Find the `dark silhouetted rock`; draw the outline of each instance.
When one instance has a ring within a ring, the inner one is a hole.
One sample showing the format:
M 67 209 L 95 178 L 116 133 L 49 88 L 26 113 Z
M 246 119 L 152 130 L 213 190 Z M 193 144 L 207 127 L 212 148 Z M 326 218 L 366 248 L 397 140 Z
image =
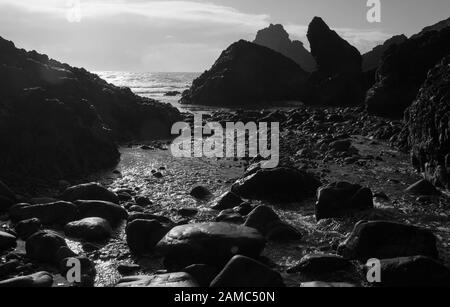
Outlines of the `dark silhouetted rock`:
M 198 283 L 201 287 L 209 287 L 211 283 L 217 275 L 218 274 L 220 270 L 212 266 L 201 264 L 195 264 L 187 267 L 183 269 L 183 272 L 185 272 L 191 275 Z
M 300 67 L 309 72 L 316 70 L 316 64 L 314 59 L 308 50 L 304 47 L 302 42 L 297 40 L 293 41 L 290 39 L 288 34 L 281 24 L 272 25 L 272 24 L 268 27 L 259 31 L 258 30 L 254 43 L 271 49 L 280 53 L 296 62 Z
M 435 195 L 439 194 L 435 187 L 430 181 L 426 180 L 421 180 L 406 188 L 406 192 L 416 195 L 420 195 L 425 196 Z
M 14 235 L 1 231 L 0 232 L 0 251 L 3 251 L 16 246 L 16 238 Z
M 256 261 L 250 258 L 238 255 L 232 258 L 224 268 L 211 283 L 211 287 L 225 288 L 234 287 L 284 287 L 283 279 L 279 273 Z
M 215 202 L 215 203 L 211 208 L 218 211 L 230 209 L 240 205 L 243 201 L 239 196 L 232 192 L 226 192 L 218 198 Z
M 397 118 L 402 117 L 405 111 L 412 103 L 417 96 L 420 88 L 427 77 L 428 71 L 437 65 L 442 58 L 450 53 L 450 27 L 437 32 L 435 31 L 425 33 L 417 38 L 410 39 L 400 44 L 392 46 L 384 55 L 381 63 L 376 75 L 376 83 L 367 93 L 366 102 L 369 113 L 382 116 Z M 428 86 L 432 86 L 429 81 Z
M 190 191 L 190 195 L 195 198 L 198 199 L 202 200 L 207 199 L 212 196 L 212 194 L 206 187 L 200 186 L 196 186 Z
M 115 287 L 149 287 L 168 288 L 173 287 L 180 288 L 184 288 L 199 287 L 198 283 L 194 279 L 194 278 L 187 273 L 183 272 L 177 273 L 171 273 L 158 275 L 144 276 L 133 276 L 122 278 Z
M 170 136 L 171 125 L 179 120 L 180 114 L 175 108 L 134 94 L 127 88 L 119 88 L 80 68 L 76 68 L 56 61 L 34 51 L 29 52 L 16 48 L 12 42 L 0 38 L 0 98 L 2 102 L 0 109 L 0 144 L 3 149 L 0 153 L 0 172 L 6 177 L 21 174 L 31 177 L 56 179 L 80 176 L 90 172 L 113 166 L 120 159 L 116 143 L 128 140 L 158 138 Z
M 387 40 L 382 44 L 377 46 L 370 51 L 362 55 L 363 62 L 362 63 L 362 70 L 365 72 L 372 70 L 377 69 L 380 64 L 383 55 L 391 46 L 402 43 L 408 39 L 405 35 L 401 34 L 403 35 L 398 35 L 394 36 Z
M 64 227 L 64 231 L 66 235 L 71 237 L 83 239 L 89 241 L 102 241 L 107 239 L 111 236 L 112 232 L 111 226 L 108 221 L 102 218 L 96 217 L 90 217 L 78 221 L 74 221 L 69 223 Z
M 77 200 L 95 200 L 106 201 L 118 204 L 119 200 L 118 196 L 114 192 L 110 191 L 104 187 L 97 183 L 85 183 L 87 184 L 82 184 L 71 187 L 65 190 L 61 196 L 64 200 L 73 202 Z
M 0 281 L 0 287 L 5 288 L 32 288 L 37 287 L 35 288 L 51 287 L 53 283 L 53 278 L 51 274 L 47 272 L 39 272 L 31 275 L 16 277 Z
M 363 221 L 356 224 L 354 229 L 345 242 L 340 245 L 338 250 L 340 255 L 348 259 L 357 259 L 364 262 L 371 258 L 384 259 L 421 255 L 430 257 L 436 259 L 438 258 L 438 253 L 436 245 L 436 238 L 432 232 L 418 227 L 398 223 L 383 221 L 373 221 L 371 222 Z
M 203 224 L 193 224 L 178 226 L 172 229 L 157 245 L 157 250 L 165 256 L 166 265 L 173 266 L 185 267 L 189 265 L 199 263 L 213 265 L 223 265 L 229 261 L 234 255 L 238 254 L 253 257 L 258 257 L 265 245 L 265 240 L 256 229 L 225 223 L 205 223 Z
M 91 217 L 98 217 L 103 218 L 109 221 L 113 226 L 117 224 L 121 221 L 127 219 L 128 215 L 127 211 L 119 205 L 115 204 L 111 202 L 103 201 L 80 200 L 75 202 L 78 209 L 82 218 Z
M 429 32 L 434 31 L 439 31 L 448 27 L 450 27 L 450 18 L 448 18 L 430 26 L 428 26 L 424 28 L 418 33 L 410 37 L 413 38 L 411 39 L 417 38 Z
M 34 234 L 27 239 L 26 244 L 26 250 L 27 256 L 31 259 L 43 262 L 54 264 L 59 264 L 59 259 L 57 255 L 58 252 L 61 247 L 68 247 L 63 237 L 52 231 L 44 230 L 46 231 L 40 231 Z
M 345 182 L 336 182 L 338 183 L 333 183 L 319 189 L 318 194 L 318 199 L 315 208 L 316 219 L 319 220 L 329 218 L 341 217 L 347 214 L 357 211 L 365 210 L 373 208 L 373 195 L 370 189 L 358 185 Z
M 233 185 L 232 191 L 238 195 L 246 199 L 275 201 L 280 202 L 292 202 L 301 201 L 308 197 L 313 195 L 321 184 L 320 181 L 310 174 L 296 169 L 286 168 L 276 168 L 272 169 L 264 169 L 240 180 Z
M 156 220 L 143 220 L 137 219 L 129 223 L 126 228 L 126 236 L 127 243 L 130 249 L 133 253 L 138 255 L 147 254 L 153 251 L 157 244 L 169 231 L 171 227 L 163 224 Z
M 380 267 L 381 282 L 374 285 L 392 287 L 447 287 L 450 283 L 450 271 L 446 266 L 435 260 L 424 256 L 414 256 L 412 257 L 406 257 L 390 259 L 385 259 L 381 260 L 381 269 Z M 368 270 L 370 267 L 366 267 Z
M 10 207 L 16 203 L 16 196 L 12 190 L 5 184 L 1 181 L 0 182 L 0 212 L 7 211 Z
M 42 224 L 55 224 L 64 225 L 69 222 L 76 220 L 80 217 L 80 213 L 76 205 L 72 203 L 63 201 L 58 202 L 45 204 L 38 204 L 34 205 L 28 204 L 18 204 L 11 207 L 9 212 L 10 216 L 13 221 L 20 221 L 33 218 L 38 218 Z
M 450 189 L 450 78 L 450 56 L 448 56 L 438 65 L 429 72 L 428 77 L 421 89 L 417 98 L 405 113 L 406 128 L 405 131 L 408 136 L 408 144 L 411 149 L 412 161 L 416 169 L 425 174 L 425 177 L 434 185 Z M 450 28 L 448 30 L 450 34 Z
M 353 105 L 360 105 L 364 100 L 362 66 L 362 59 L 361 55 L 357 49 L 342 38 L 334 31 L 330 29 L 326 23 L 319 17 L 315 17 L 309 25 L 307 36 L 310 43 L 311 53 L 316 61 L 318 70 L 311 75 L 308 81 L 308 87 L 309 93 L 307 99 L 308 104 L 330 105 L 334 106 Z
M 298 230 L 282 221 L 276 213 L 270 208 L 266 206 L 257 206 L 248 216 L 244 226 L 251 227 L 256 229 L 270 241 L 284 241 L 299 240 L 302 238 L 302 234 Z
M 184 92 L 180 102 L 184 104 L 194 104 L 220 106 L 243 106 L 267 102 L 297 100 L 302 98 L 307 75 L 295 62 L 277 52 L 265 47 L 242 40 L 233 44 L 223 52 L 211 69 L 207 71 L 194 81 L 191 88 Z
M 299 264 L 287 270 L 288 273 L 301 273 L 311 275 L 318 275 L 331 273 L 337 271 L 346 269 L 351 266 L 351 262 L 338 255 L 320 254 L 311 254 L 313 255 L 308 255 L 302 258 Z
M 15 230 L 20 238 L 24 240 L 28 239 L 30 236 L 39 231 L 42 229 L 42 225 L 41 221 L 37 218 L 32 218 L 30 219 L 24 220 L 20 222 L 15 226 Z

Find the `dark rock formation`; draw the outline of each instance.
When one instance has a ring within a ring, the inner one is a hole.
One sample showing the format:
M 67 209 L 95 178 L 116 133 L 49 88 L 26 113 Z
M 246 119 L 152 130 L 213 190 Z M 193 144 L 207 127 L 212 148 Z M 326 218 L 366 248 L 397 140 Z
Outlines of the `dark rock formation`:
M 433 31 L 439 31 L 445 28 L 450 27 L 450 18 L 448 18 L 430 26 L 428 26 L 424 28 L 418 33 L 410 37 L 413 38 L 411 39 L 417 38 L 426 33 Z
M 114 226 L 118 224 L 119 222 L 128 218 L 128 213 L 124 208 L 117 204 L 105 201 L 97 201 L 81 200 L 75 202 L 78 209 L 82 218 L 93 217 L 99 217 L 105 219 Z
M 279 273 L 256 261 L 250 258 L 238 255 L 232 258 L 224 268 L 211 283 L 211 287 L 221 288 L 232 287 L 232 288 L 239 287 L 284 287 L 283 279 Z
M 68 223 L 64 228 L 65 235 L 75 238 L 83 239 L 87 241 L 99 242 L 108 239 L 112 233 L 112 229 L 108 221 L 102 218 L 95 217 L 91 217 L 76 221 Z
M 98 200 L 112 202 L 118 204 L 119 200 L 118 196 L 113 192 L 109 190 L 97 183 L 85 183 L 87 184 L 82 184 L 74 186 L 68 188 L 62 193 L 61 198 L 67 201 L 71 201 L 71 202 L 79 200 Z
M 38 204 L 34 205 L 30 204 L 17 204 L 10 208 L 9 212 L 10 216 L 13 221 L 20 221 L 29 219 L 33 218 L 37 218 L 44 224 L 53 224 L 64 225 L 69 222 L 76 220 L 80 217 L 80 213 L 76 205 L 69 202 L 59 201 L 59 202 L 44 204 Z
M 352 212 L 371 209 L 373 208 L 373 196 L 371 190 L 356 184 L 352 184 L 345 182 L 336 182 L 321 188 L 318 193 L 318 198 L 315 209 L 316 219 L 319 220 L 328 218 L 341 217 Z
M 21 276 L 12 278 L 6 280 L 0 281 L 0 287 L 11 288 L 38 288 L 51 287 L 53 283 L 53 277 L 50 273 L 46 272 L 38 272 L 33 274 L 25 276 Z
M 172 226 L 165 224 L 163 224 L 156 220 L 150 220 L 136 219 L 129 223 L 126 228 L 127 243 L 133 253 L 139 255 L 146 254 L 152 252 L 158 242 L 168 233 Z
M 375 69 L 377 69 L 379 65 L 383 55 L 391 46 L 402 43 L 408 39 L 405 35 L 401 34 L 403 35 L 398 35 L 394 36 L 387 40 L 382 44 L 377 46 L 370 51 L 362 55 L 362 70 L 365 72 Z
M 198 283 L 194 279 L 190 274 L 183 272 L 176 273 L 171 273 L 156 275 L 144 276 L 146 275 L 137 276 L 133 276 L 122 278 L 115 287 L 137 287 L 139 288 L 146 287 L 169 288 L 173 287 L 180 288 L 184 288 L 199 287 Z
M 265 47 L 242 40 L 233 44 L 225 50 L 211 68 L 194 81 L 190 89 L 184 92 L 180 102 L 184 104 L 192 104 L 222 106 L 243 106 L 268 102 L 291 100 L 297 100 L 302 98 L 304 85 L 308 74 L 294 62 L 277 52 Z
M 193 224 L 178 226 L 172 229 L 157 245 L 156 251 L 165 256 L 165 263 L 168 268 L 182 268 L 194 264 L 207 264 L 215 266 L 221 266 L 226 264 L 234 255 L 238 254 L 250 257 L 258 257 L 265 245 L 265 239 L 261 236 L 257 230 L 248 227 L 225 223 L 205 223 L 203 224 Z
M 436 238 L 432 232 L 418 227 L 398 223 L 383 221 L 362 221 L 355 225 L 354 229 L 344 243 L 339 246 L 338 253 L 348 259 L 356 259 L 364 262 L 371 258 L 382 259 L 386 259 L 400 257 L 406 257 L 420 255 L 427 256 L 436 259 L 438 258 L 438 251 L 436 245 Z
M 396 118 L 402 117 L 406 108 L 410 106 L 417 95 L 421 86 L 426 79 L 428 71 L 434 67 L 442 58 L 450 53 L 450 26 L 440 31 L 431 31 L 397 45 L 393 45 L 383 56 L 382 61 L 376 74 L 376 84 L 367 92 L 366 101 L 367 106 L 370 114 Z
M 361 55 L 357 49 L 339 36 L 335 31 L 331 30 L 321 18 L 315 17 L 309 25 L 307 36 L 311 47 L 311 52 L 317 63 L 318 71 L 314 72 L 309 79 L 308 84 L 309 93 L 306 101 L 311 104 L 330 105 L 357 105 L 363 102 L 364 95 L 363 90 L 362 61 Z
M 291 168 L 277 168 L 273 169 L 263 169 L 236 182 L 232 187 L 232 191 L 238 195 L 246 199 L 274 201 L 283 203 L 301 201 L 308 197 L 313 195 L 321 184 L 313 175 L 306 172 Z
M 422 256 L 415 256 L 411 257 L 406 257 L 381 260 L 381 266 L 380 270 L 381 280 L 378 286 L 391 287 L 447 287 L 450 283 L 450 270 L 444 265 L 434 259 Z
M 422 87 L 416 100 L 408 109 L 405 113 L 406 128 L 408 136 L 408 144 L 412 150 L 412 157 L 413 165 L 420 171 L 425 173 L 427 179 L 436 185 L 443 187 L 450 188 L 450 78 L 450 56 L 448 56 L 438 65 L 429 72 L 428 77 Z M 446 31 L 450 32 L 450 27 Z
M 308 50 L 304 46 L 302 42 L 297 40 L 292 41 L 289 36 L 289 35 L 281 24 L 272 25 L 272 23 L 270 26 L 259 31 L 258 32 L 254 41 L 255 44 L 261 45 L 276 51 L 291 59 L 306 71 L 311 72 L 316 69 L 316 64 L 314 59 Z
M 133 94 L 130 89 L 115 87 L 83 69 L 73 67 L 56 61 L 34 51 L 29 52 L 15 47 L 13 43 L 0 38 L 0 125 L 0 144 L 3 149 L 0 154 L 0 170 L 5 177 L 15 176 L 20 178 L 19 174 L 41 178 L 61 178 L 82 175 L 86 173 L 114 165 L 118 160 L 119 156 L 115 143 L 135 139 L 145 139 L 169 136 L 172 123 L 178 120 L 179 112 L 172 108 L 149 99 L 139 97 Z

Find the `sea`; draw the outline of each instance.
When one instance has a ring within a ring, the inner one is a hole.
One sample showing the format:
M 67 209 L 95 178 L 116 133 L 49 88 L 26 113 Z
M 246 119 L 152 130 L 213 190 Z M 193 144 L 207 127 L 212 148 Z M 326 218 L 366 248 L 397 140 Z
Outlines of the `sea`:
M 198 77 L 202 73 L 194 72 L 130 72 L 108 71 L 95 71 L 94 73 L 98 75 L 103 79 L 112 84 L 119 86 L 129 87 L 135 94 L 145 97 L 154 99 L 163 102 L 171 104 L 182 112 L 190 112 L 209 113 L 217 110 L 230 111 L 237 108 L 212 107 L 195 105 L 183 105 L 179 103 L 182 94 L 167 97 L 166 93 L 175 91 L 181 93 L 190 88 L 194 79 Z M 272 110 L 290 108 L 299 104 L 299 102 L 289 101 L 276 105 L 267 106 L 264 108 Z M 247 106 L 246 109 L 260 109 L 262 106 Z

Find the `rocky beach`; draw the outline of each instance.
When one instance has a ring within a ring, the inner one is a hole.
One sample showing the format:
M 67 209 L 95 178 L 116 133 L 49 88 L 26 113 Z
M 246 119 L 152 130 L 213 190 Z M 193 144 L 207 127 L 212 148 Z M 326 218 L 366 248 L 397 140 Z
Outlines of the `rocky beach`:
M 412 37 L 396 36 L 364 55 L 318 17 L 314 17 L 308 27 L 309 52 L 300 41 L 291 40 L 282 25 L 272 25 L 258 32 L 254 42 L 239 40 L 224 50 L 210 69 L 197 77 L 187 91 L 168 90 L 165 96 L 178 98 L 181 105 L 203 109 L 204 123 L 280 123 L 279 166 L 266 170 L 262 157 L 226 158 L 175 158 L 171 150 L 173 123 L 184 122 L 193 125 L 194 113 L 133 93 L 130 89 L 108 83 L 95 74 L 57 61 L 37 52 L 17 48 L 12 42 L 0 38 L 0 134 L 0 287 L 361 287 L 450 286 L 450 24 L 448 20 L 427 28 Z M 373 283 L 368 278 L 373 258 L 379 262 L 381 281 Z M 71 280 L 71 263 L 80 264 L 81 279 Z

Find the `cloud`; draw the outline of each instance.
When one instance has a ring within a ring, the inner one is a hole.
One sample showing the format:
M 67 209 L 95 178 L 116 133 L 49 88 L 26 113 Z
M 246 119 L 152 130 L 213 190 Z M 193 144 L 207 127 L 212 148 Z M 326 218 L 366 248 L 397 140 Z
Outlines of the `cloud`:
M 81 17 L 76 19 L 76 22 L 86 18 L 95 18 L 112 17 L 122 15 L 133 15 L 150 19 L 154 22 L 183 22 L 227 24 L 245 26 L 257 29 L 268 24 L 269 16 L 264 14 L 250 14 L 241 12 L 231 7 L 204 2 L 192 1 L 168 1 L 152 0 L 148 1 L 136 0 L 131 0 L 127 1 L 121 0 L 84 0 L 69 0 L 65 1 L 57 0 L 0 0 L 0 5 L 6 5 L 18 7 L 32 12 L 41 13 L 49 13 L 60 18 L 68 18 L 76 12 L 75 17 Z
M 351 44 L 358 48 L 361 53 L 364 53 L 371 50 L 373 48 L 393 36 L 394 34 L 386 33 L 379 29 L 365 29 L 343 28 L 333 28 L 340 36 L 346 40 Z M 309 48 L 309 44 L 306 35 L 309 26 L 304 25 L 300 25 L 290 24 L 285 27 L 287 31 L 291 34 L 291 38 L 300 40 L 305 43 L 305 46 Z

